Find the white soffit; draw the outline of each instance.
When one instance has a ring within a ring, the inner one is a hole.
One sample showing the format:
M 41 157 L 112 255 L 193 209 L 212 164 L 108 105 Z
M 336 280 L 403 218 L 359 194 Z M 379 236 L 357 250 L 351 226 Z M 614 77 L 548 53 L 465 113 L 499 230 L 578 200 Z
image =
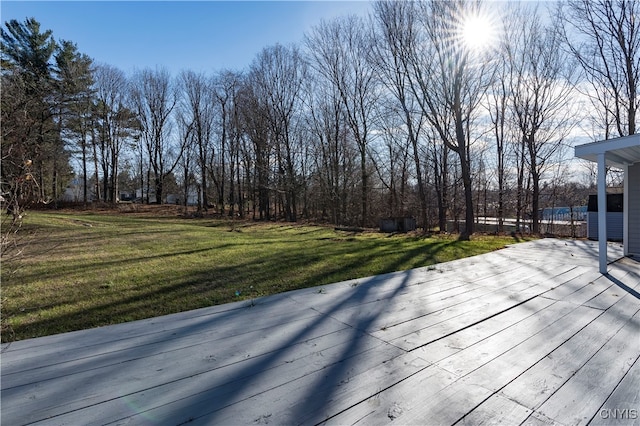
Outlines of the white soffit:
M 640 134 L 633 135 L 607 140 L 594 142 L 576 146 L 575 149 L 575 156 L 589 161 L 596 162 L 598 154 L 605 153 L 606 161 L 607 165 L 621 168 L 625 165 L 631 165 L 640 162 Z

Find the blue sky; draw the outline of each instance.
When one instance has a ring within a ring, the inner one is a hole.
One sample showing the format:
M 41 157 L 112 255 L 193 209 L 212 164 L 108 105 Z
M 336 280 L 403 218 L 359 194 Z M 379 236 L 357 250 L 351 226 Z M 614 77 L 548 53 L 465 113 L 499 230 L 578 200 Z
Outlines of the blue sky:
M 188 2 L 174 1 L 65 1 L 1 1 L 0 6 L 2 23 L 12 19 L 23 20 L 32 16 L 41 23 L 43 29 L 51 29 L 56 40 L 64 39 L 74 41 L 81 52 L 87 54 L 97 62 L 116 66 L 129 73 L 138 68 L 164 66 L 175 75 L 182 69 L 211 72 L 225 68 L 239 70 L 248 67 L 255 56 L 262 48 L 277 43 L 285 44 L 302 42 L 304 33 L 322 20 L 352 13 L 365 15 L 371 6 L 365 1 L 201 1 Z

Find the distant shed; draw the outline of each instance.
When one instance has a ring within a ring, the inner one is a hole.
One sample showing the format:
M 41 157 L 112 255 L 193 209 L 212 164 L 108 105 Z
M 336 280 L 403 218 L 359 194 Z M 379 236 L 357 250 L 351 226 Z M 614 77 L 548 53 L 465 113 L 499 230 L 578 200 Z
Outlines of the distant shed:
M 380 232 L 407 232 L 412 231 L 416 229 L 416 220 L 411 217 L 398 217 L 394 218 L 385 218 L 380 220 Z
M 607 194 L 606 228 L 608 241 L 623 241 L 624 235 L 623 222 L 624 224 L 623 194 Z M 597 195 L 590 195 L 587 212 L 587 238 L 594 240 L 598 240 L 598 234 L 599 230 L 598 221 L 598 204 Z

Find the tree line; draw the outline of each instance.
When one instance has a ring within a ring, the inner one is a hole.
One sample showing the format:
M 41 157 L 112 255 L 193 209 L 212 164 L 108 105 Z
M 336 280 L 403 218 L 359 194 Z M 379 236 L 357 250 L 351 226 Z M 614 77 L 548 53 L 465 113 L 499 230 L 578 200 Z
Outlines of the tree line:
M 636 133 L 640 52 L 640 2 L 620 0 L 569 0 L 544 11 L 530 5 L 426 0 L 407 2 L 384 0 L 373 3 L 369 16 L 346 16 L 323 22 L 309 30 L 301 44 L 266 46 L 245 70 L 222 70 L 209 74 L 185 70 L 173 76 L 163 67 L 138 70 L 128 75 L 112 65 L 95 63 L 72 41 L 54 39 L 52 30 L 43 30 L 35 18 L 7 21 L 2 29 L 2 143 L 1 186 L 3 201 L 16 218 L 32 202 L 58 202 L 73 178 L 79 182 L 78 202 L 117 202 L 122 192 L 136 193 L 142 203 L 164 203 L 172 193 L 174 202 L 195 204 L 199 210 L 264 220 L 323 220 L 339 225 L 370 226 L 383 216 L 414 216 L 422 228 L 445 230 L 449 220 L 458 224 L 462 239 L 471 236 L 477 216 L 496 216 L 499 231 L 506 216 L 529 222 L 537 233 L 540 208 L 563 204 L 585 204 L 577 197 L 579 184 L 569 183 L 565 162 L 573 136 L 579 131 L 599 140 Z M 470 46 L 462 34 L 466 20 L 485 15 L 496 29 L 496 35 L 485 47 Z

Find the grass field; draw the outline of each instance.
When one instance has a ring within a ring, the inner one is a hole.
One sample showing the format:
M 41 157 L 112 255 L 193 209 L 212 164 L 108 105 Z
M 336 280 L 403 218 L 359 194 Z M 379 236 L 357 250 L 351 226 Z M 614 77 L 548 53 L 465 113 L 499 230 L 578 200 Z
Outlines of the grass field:
M 208 218 L 183 218 L 173 215 L 132 214 L 96 212 L 29 212 L 21 232 L 27 242 L 23 258 L 18 263 L 2 262 L 2 342 L 10 341 L 135 320 L 350 279 L 429 265 L 494 250 L 517 241 L 510 237 L 477 236 L 471 241 L 458 241 L 455 237 L 439 236 L 429 238 L 413 235 L 393 235 L 371 232 L 355 233 L 336 231 L 330 227 L 277 223 L 235 222 Z

